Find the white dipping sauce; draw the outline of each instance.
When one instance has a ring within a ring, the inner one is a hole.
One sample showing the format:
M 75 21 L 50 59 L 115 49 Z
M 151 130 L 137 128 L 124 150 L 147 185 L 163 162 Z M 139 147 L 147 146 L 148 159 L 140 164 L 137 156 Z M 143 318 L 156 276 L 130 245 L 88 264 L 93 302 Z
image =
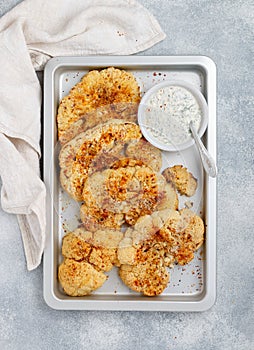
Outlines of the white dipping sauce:
M 144 123 L 147 131 L 160 142 L 169 145 L 180 145 L 190 140 L 191 134 L 189 127 L 191 120 L 198 132 L 201 123 L 202 113 L 199 105 L 195 97 L 186 88 L 171 85 L 160 89 L 150 96 L 146 103 L 146 107 L 144 112 Z

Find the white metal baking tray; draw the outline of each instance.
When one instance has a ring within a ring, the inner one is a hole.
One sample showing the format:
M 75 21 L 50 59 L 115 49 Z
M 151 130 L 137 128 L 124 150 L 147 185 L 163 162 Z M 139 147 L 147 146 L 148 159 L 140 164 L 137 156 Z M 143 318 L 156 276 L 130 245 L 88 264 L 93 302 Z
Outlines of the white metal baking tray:
M 214 304 L 216 295 L 216 179 L 210 178 L 204 174 L 197 151 L 195 146 L 179 153 L 163 152 L 163 167 L 176 164 L 184 164 L 198 179 L 198 192 L 190 199 L 194 204 L 193 210 L 202 215 L 206 225 L 206 232 L 205 243 L 192 262 L 185 266 L 177 266 L 170 272 L 171 280 L 166 290 L 158 297 L 145 297 L 129 290 L 121 281 L 115 268 L 109 273 L 110 277 L 101 288 L 89 296 L 81 297 L 69 297 L 63 291 L 57 279 L 57 272 L 61 259 L 61 240 L 66 231 L 73 230 L 78 225 L 79 213 L 79 206 L 60 188 L 57 161 L 54 156 L 57 146 L 57 136 L 56 117 L 57 109 L 60 99 L 69 92 L 70 88 L 78 82 L 85 73 L 92 69 L 101 68 L 112 66 L 122 68 L 130 71 L 135 75 L 143 93 L 153 85 L 164 80 L 183 80 L 193 84 L 200 89 L 208 102 L 209 114 L 209 123 L 208 128 L 203 139 L 209 151 L 216 161 L 216 68 L 214 63 L 210 58 L 203 56 L 160 56 L 156 57 L 142 56 L 92 56 L 88 57 L 58 57 L 51 59 L 45 67 L 44 78 L 44 179 L 47 189 L 47 224 L 46 245 L 44 255 L 44 296 L 46 303 L 54 309 L 99 310 L 185 311 L 203 311 L 208 309 Z M 181 197 L 179 207 L 183 207 L 187 198 Z

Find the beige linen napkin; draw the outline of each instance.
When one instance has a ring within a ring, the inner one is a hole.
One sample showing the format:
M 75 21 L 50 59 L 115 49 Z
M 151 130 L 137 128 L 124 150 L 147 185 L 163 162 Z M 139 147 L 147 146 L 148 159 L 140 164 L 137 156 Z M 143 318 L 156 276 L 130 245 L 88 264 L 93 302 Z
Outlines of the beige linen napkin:
M 146 49 L 165 38 L 165 35 L 156 20 L 147 10 L 134 0 L 74 0 L 25 0 L 0 19 L 0 173 L 2 181 L 1 198 L 2 207 L 6 212 L 17 214 L 22 236 L 27 262 L 28 271 L 36 268 L 40 263 L 44 247 L 46 223 L 45 214 L 45 202 L 46 192 L 45 187 L 39 176 L 41 90 L 35 71 L 43 68 L 48 59 L 54 56 L 69 55 L 97 55 L 102 54 L 115 55 L 132 54 Z

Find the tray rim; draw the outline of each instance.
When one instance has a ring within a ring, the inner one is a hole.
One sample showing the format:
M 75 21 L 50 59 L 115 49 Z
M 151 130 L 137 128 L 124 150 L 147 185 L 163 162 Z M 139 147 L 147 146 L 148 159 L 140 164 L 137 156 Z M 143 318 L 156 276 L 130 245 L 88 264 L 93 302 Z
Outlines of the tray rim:
M 46 234 L 46 238 L 43 263 L 43 293 L 44 299 L 48 306 L 54 309 L 63 310 L 102 310 L 125 311 L 205 311 L 212 307 L 216 299 L 216 254 L 217 204 L 217 180 L 206 176 L 205 183 L 208 199 L 206 203 L 207 222 L 206 223 L 210 231 L 209 237 L 206 237 L 206 287 L 202 299 L 195 301 L 171 301 L 160 300 L 142 297 L 142 302 L 138 298 L 134 300 L 108 300 L 100 298 L 96 300 L 82 299 L 77 300 L 72 298 L 63 300 L 59 299 L 55 294 L 53 290 L 54 267 L 53 260 L 54 249 L 53 242 L 53 235 Z M 49 60 L 45 67 L 44 74 L 44 112 L 43 159 L 44 179 L 47 191 L 46 205 L 47 213 L 47 225 L 46 232 L 52 232 L 52 221 L 54 213 L 52 202 L 50 199 L 49 186 L 49 177 L 45 170 L 50 162 L 54 145 L 54 141 L 51 133 L 48 133 L 48 124 L 53 124 L 55 120 L 49 119 L 53 112 L 53 89 L 52 78 L 57 70 L 62 67 L 95 66 L 99 67 L 114 66 L 130 66 L 128 67 L 157 65 L 166 66 L 171 65 L 180 68 L 187 65 L 195 67 L 199 67 L 205 71 L 207 80 L 207 97 L 209 104 L 210 123 L 207 132 L 207 147 L 216 161 L 216 142 L 216 66 L 213 60 L 206 56 L 189 56 L 88 56 L 84 57 L 78 56 L 61 56 L 55 57 Z

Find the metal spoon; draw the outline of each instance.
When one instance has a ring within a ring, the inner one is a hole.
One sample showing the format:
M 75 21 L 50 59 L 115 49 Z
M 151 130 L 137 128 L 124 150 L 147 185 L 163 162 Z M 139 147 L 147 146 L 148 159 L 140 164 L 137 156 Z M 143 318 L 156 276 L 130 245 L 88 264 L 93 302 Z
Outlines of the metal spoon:
M 192 135 L 195 141 L 197 148 L 199 152 L 200 156 L 204 169 L 208 175 L 212 177 L 216 177 L 217 173 L 217 168 L 214 160 L 205 147 L 200 138 L 194 126 L 192 120 L 190 123 L 190 129 L 192 133 Z

